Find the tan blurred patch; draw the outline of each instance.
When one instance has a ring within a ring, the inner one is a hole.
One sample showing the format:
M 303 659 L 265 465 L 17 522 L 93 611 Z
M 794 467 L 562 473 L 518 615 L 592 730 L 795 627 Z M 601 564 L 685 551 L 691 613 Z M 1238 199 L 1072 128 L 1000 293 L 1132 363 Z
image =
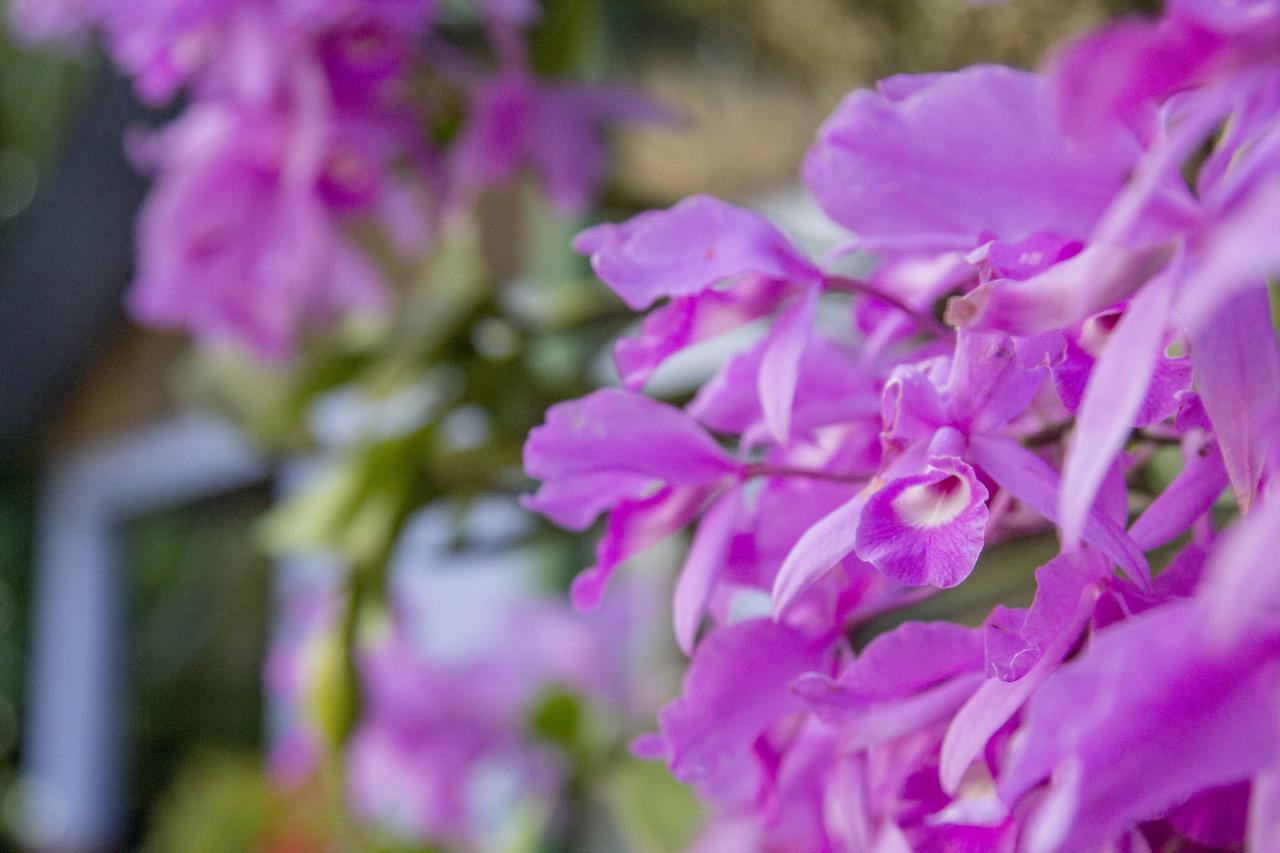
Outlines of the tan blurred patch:
M 646 204 L 662 204 L 696 191 L 733 196 L 792 181 L 797 177 L 800 159 L 831 102 L 802 83 L 719 65 L 704 66 L 682 56 L 648 60 L 640 73 L 642 87 L 653 96 L 681 111 L 687 120 L 683 125 L 633 130 L 619 137 L 617 187 L 628 196 Z
M 128 325 L 121 326 L 109 345 L 97 354 L 60 407 L 59 413 L 44 435 L 44 449 L 54 453 L 80 446 L 103 437 L 123 432 L 159 418 L 175 408 L 167 378 L 172 365 L 185 348 L 185 338 L 178 334 L 153 331 Z
M 1013 0 L 1003 5 L 975 7 L 962 0 L 651 0 L 668 29 L 639 46 L 638 86 L 685 113 L 690 122 L 680 127 L 631 130 L 619 136 L 616 187 L 639 204 L 664 204 L 698 191 L 738 198 L 797 179 L 802 157 L 823 120 L 844 93 L 888 75 L 953 69 L 980 62 L 996 62 L 1025 67 L 1039 66 L 1052 46 L 1105 20 L 1110 12 L 1142 4 L 1137 0 Z M 672 28 L 682 33 L 680 48 L 668 43 Z

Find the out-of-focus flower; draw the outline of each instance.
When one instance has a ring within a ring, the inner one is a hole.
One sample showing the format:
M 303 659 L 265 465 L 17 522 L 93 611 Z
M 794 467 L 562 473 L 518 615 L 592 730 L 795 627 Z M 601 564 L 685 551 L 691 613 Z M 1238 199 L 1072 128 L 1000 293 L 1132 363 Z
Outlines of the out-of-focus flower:
M 351 313 L 384 313 L 392 296 L 376 265 L 350 237 L 354 221 L 371 219 L 389 231 L 391 246 L 413 261 L 430 247 L 443 219 L 465 214 L 480 189 L 511 180 L 523 168 L 533 170 L 550 202 L 567 214 L 581 214 L 600 186 L 606 159 L 605 130 L 618 121 L 654 120 L 666 114 L 628 91 L 538 79 L 530 68 L 520 29 L 537 19 L 537 5 L 530 2 L 479 2 L 477 11 L 499 61 L 497 70 L 485 69 L 429 32 L 435 20 L 435 0 L 89 0 L 19 1 L 11 11 L 20 32 L 35 40 L 99 33 L 108 52 L 147 102 L 164 103 L 185 91 L 190 104 L 173 124 L 135 148 L 157 183 L 138 227 L 138 280 L 130 297 L 135 316 L 147 324 L 185 328 L 204 341 L 238 343 L 265 359 L 287 359 L 309 332 Z M 414 89 L 415 81 L 431 73 L 439 85 L 462 88 L 462 129 L 447 151 L 440 151 Z

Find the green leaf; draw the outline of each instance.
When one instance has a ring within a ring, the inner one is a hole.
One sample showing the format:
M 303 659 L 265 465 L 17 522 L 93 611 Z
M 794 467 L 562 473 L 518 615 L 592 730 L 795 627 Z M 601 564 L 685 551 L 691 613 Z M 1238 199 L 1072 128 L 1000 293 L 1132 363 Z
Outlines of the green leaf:
M 686 849 L 701 824 L 701 809 L 692 790 L 672 777 L 665 765 L 629 759 L 619 766 L 609 785 L 608 801 L 621 829 L 631 848 L 642 853 L 661 853 Z

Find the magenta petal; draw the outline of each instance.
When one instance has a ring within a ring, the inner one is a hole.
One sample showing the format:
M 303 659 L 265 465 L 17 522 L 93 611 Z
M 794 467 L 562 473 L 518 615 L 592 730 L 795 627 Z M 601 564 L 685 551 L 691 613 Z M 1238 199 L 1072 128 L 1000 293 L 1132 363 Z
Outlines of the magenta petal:
M 467 200 L 482 188 L 508 181 L 520 166 L 525 156 L 529 131 L 535 119 L 534 111 L 537 99 L 536 83 L 526 74 L 513 72 L 500 74 L 487 81 L 473 93 L 471 109 L 451 151 L 453 180 L 459 193 Z
M 991 278 L 1025 280 L 1044 271 L 1055 264 L 1073 257 L 1083 249 L 1083 243 L 1078 240 L 1068 240 L 1052 232 L 1040 232 L 1020 241 L 1007 241 L 999 240 L 991 244 L 987 250 L 986 263 L 990 268 Z
M 790 436 L 792 409 L 802 356 L 810 339 L 819 293 L 818 287 L 809 287 L 778 317 L 765 343 L 758 376 L 758 390 L 764 420 L 772 436 L 781 444 L 789 443 Z
M 779 617 L 812 585 L 854 550 L 858 519 L 866 499 L 866 495 L 860 494 L 832 511 L 805 531 L 787 555 L 775 579 L 772 591 L 774 617 Z
M 1146 394 L 1133 421 L 1133 427 L 1145 427 L 1165 420 L 1177 412 L 1183 395 L 1191 388 L 1192 372 L 1190 359 L 1186 357 L 1171 358 L 1159 353 Z M 1086 352 L 1074 340 L 1068 340 L 1064 359 L 1053 365 L 1054 385 L 1063 404 L 1073 414 L 1079 411 L 1087 385 L 1096 362 L 1094 358 Z
M 674 630 L 679 648 L 687 654 L 692 652 L 698 629 L 717 578 L 724 564 L 741 505 L 741 493 L 735 489 L 718 498 L 702 519 L 695 534 L 675 589 L 673 607 Z
M 858 359 L 858 353 L 850 348 L 834 344 L 819 337 L 812 337 L 804 349 L 792 406 L 792 429 L 801 431 L 828 424 L 875 418 L 877 423 L 882 404 L 874 376 Z M 767 340 L 730 360 L 698 392 L 686 411 L 704 425 L 718 432 L 743 435 L 752 431 L 763 419 L 759 390 L 761 364 Z
M 701 292 L 725 280 L 752 275 L 791 281 L 816 282 L 823 276 L 771 223 L 757 214 L 707 196 L 691 196 L 665 211 L 647 211 L 621 224 L 603 224 L 584 231 L 574 240 L 574 248 L 590 256 L 595 273 L 633 309 L 643 310 L 659 298 L 685 296 Z
M 924 473 L 894 480 L 868 498 L 858 520 L 855 543 L 858 556 L 898 582 L 911 586 L 930 585 L 942 588 L 954 586 L 964 580 L 972 570 L 982 549 L 988 514 L 986 504 L 988 493 L 969 465 L 958 459 L 941 457 L 932 459 Z
M 692 485 L 712 482 L 735 470 L 735 464 L 710 437 L 680 410 L 637 394 L 606 388 L 575 401 L 559 404 L 548 409 L 545 423 L 531 431 L 524 448 L 524 468 L 531 477 L 544 481 L 536 493 L 523 499 L 524 505 L 549 517 L 559 525 L 577 530 L 586 529 L 598 514 L 624 499 L 641 497 L 656 483 Z
M 1169 820 L 1179 832 L 1196 843 L 1215 848 L 1230 848 L 1240 845 L 1244 840 L 1250 790 L 1246 782 L 1238 782 L 1231 785 L 1214 788 L 1200 792 L 1172 812 Z
M 997 435 L 973 435 L 970 440 L 969 457 L 1011 495 L 1036 512 L 1051 520 L 1055 520 L 1059 497 L 1059 475 L 1049 464 L 1011 438 Z M 1083 539 L 1103 551 L 1125 570 L 1136 582 L 1147 586 L 1150 582 L 1150 569 L 1145 557 L 1135 542 L 1113 521 L 1095 507 L 1090 510 L 1083 529 Z
M 1078 414 L 1074 437 L 1064 465 L 1059 515 L 1063 538 L 1069 548 L 1077 542 L 1104 477 L 1128 436 L 1148 389 L 1158 358 L 1172 301 L 1171 287 L 1166 281 L 1156 281 L 1141 291 L 1127 309 L 1107 341 L 1093 371 Z
M 734 542 L 730 559 L 725 567 L 727 575 L 736 584 L 769 592 L 782 564 L 805 532 L 830 512 L 848 501 L 851 490 L 849 484 L 824 480 L 793 477 L 775 477 L 766 479 L 748 506 L 744 501 L 744 520 Z M 873 573 L 869 566 L 864 573 Z
M 1272 323 L 1268 298 L 1265 290 L 1253 289 L 1241 293 L 1223 303 L 1210 322 L 1191 330 L 1191 355 L 1200 396 L 1212 422 L 1228 474 L 1242 511 L 1249 511 L 1261 475 L 1260 466 L 1264 450 L 1272 439 L 1280 411 L 1280 350 Z
M 1158 25 L 1126 20 L 1093 33 L 1072 44 L 1055 59 L 1052 78 L 1066 127 L 1079 138 L 1086 140 L 1122 120 L 1136 127 L 1142 124 L 1148 110 L 1153 113 L 1156 102 L 1185 85 L 1212 56 L 1219 43 L 1213 36 L 1182 26 Z
M 1045 656 L 1024 677 L 1012 683 L 989 678 L 980 684 L 957 710 L 947 730 L 941 750 L 939 773 L 943 789 L 949 793 L 957 791 L 968 768 L 981 753 L 993 735 L 1012 718 L 1032 693 L 1053 671 L 1060 660 Z
M 1247 850 L 1265 850 L 1267 845 L 1280 836 L 1280 763 L 1261 770 L 1253 779 L 1247 823 Z
M 1280 552 L 1280 500 L 1271 499 L 1257 507 L 1226 534 L 1211 556 L 1199 593 L 1208 611 L 1207 632 L 1215 643 L 1226 644 L 1237 641 L 1258 623 L 1274 619 L 1280 606 L 1280 573 L 1275 570 L 1276 557 Z
M 842 745 L 849 750 L 861 750 L 906 736 L 947 718 L 972 695 L 982 682 L 981 674 L 972 671 L 906 697 L 857 709 L 843 718 L 844 734 Z
M 680 297 L 652 311 L 645 317 L 639 336 L 620 339 L 615 346 L 614 358 L 623 385 L 629 390 L 639 391 L 660 365 L 670 357 L 688 347 L 746 324 L 772 313 L 794 288 L 790 283 L 761 277 L 748 277 L 729 291 L 708 290 L 691 296 Z
M 1272 238 L 1275 222 L 1280 215 L 1280 180 L 1259 178 L 1260 186 L 1245 185 L 1250 189 L 1244 197 L 1216 215 L 1211 229 L 1203 236 L 1196 257 L 1197 265 L 1188 274 L 1178 302 L 1179 309 L 1193 331 L 1219 321 L 1214 316 L 1221 304 L 1242 291 L 1261 290 L 1267 278 L 1280 272 L 1280 247 Z
M 954 326 L 975 330 L 999 330 L 1010 334 L 1026 336 L 1051 332 L 1089 317 L 1123 299 L 1145 283 L 1169 261 L 1171 251 L 1162 246 L 1138 249 L 1095 244 L 1072 257 L 1025 281 L 1002 279 L 984 283 L 962 297 L 953 298 L 947 305 L 946 321 Z
M 1096 551 L 1082 550 L 1063 554 L 1036 570 L 1037 591 L 1029 611 L 1021 612 L 1019 618 L 995 625 L 989 622 L 986 628 L 986 666 L 988 674 L 1002 681 L 1015 681 L 1022 677 L 1064 633 L 1074 636 L 1079 630 L 1081 620 L 1080 603 L 1085 593 L 1111 576 L 1110 563 Z M 999 637 L 1001 642 L 993 643 L 993 637 Z M 999 650 L 1000 654 L 993 654 L 993 647 Z
M 1014 242 L 1045 230 L 1082 238 L 1121 186 L 1138 152 L 1136 143 L 1116 132 L 1087 147 L 1069 147 L 1061 132 L 1044 81 L 1034 74 L 993 66 L 980 66 L 954 73 L 891 79 L 878 92 L 858 91 L 848 97 L 825 123 L 805 162 L 804 180 L 830 217 L 855 232 L 867 246 L 931 244 L 936 247 L 971 248 L 983 232 Z
M 940 372 L 946 368 L 946 362 L 941 357 L 911 364 L 897 366 L 886 383 L 882 395 L 882 416 L 883 426 L 882 439 L 887 451 L 901 451 L 934 434 L 939 427 L 950 422 L 946 402 L 938 388 L 941 383 Z
M 961 331 L 957 335 L 955 350 L 946 384 L 943 390 L 951 420 L 958 423 L 968 423 L 971 431 L 997 431 L 1025 411 L 1036 395 L 1045 375 L 1041 370 L 1028 368 L 1019 361 L 1014 343 L 1008 336 L 998 333 Z
M 999 781 L 1000 796 L 1009 804 L 1054 772 L 1040 810 L 1056 809 L 1055 819 L 1038 821 L 1034 843 L 1037 849 L 1096 850 L 1128 825 L 1174 807 L 1200 790 L 1239 781 L 1274 763 L 1280 753 L 1280 731 L 1274 718 L 1276 640 L 1259 638 L 1218 656 L 1205 648 L 1194 602 L 1169 602 L 1096 634 L 1083 655 L 1061 668 L 1039 688 L 1028 704 L 1024 725 L 1015 739 L 1016 750 Z
M 759 774 L 751 749 L 756 739 L 783 716 L 802 707 L 799 699 L 787 688 L 802 673 L 822 668 L 827 652 L 826 644 L 779 623 L 759 618 L 714 630 L 699 644 L 684 681 L 681 696 L 661 710 L 659 717 L 673 775 L 714 799 L 749 793 Z
M 807 677 L 804 685 L 797 684 L 797 690 L 816 704 L 845 708 L 876 702 L 903 698 L 966 673 L 979 672 L 982 665 L 982 638 L 979 630 L 949 622 L 907 622 L 877 637 L 833 680 L 820 676 Z
M 1018 710 L 1038 686 L 1049 677 L 1077 639 L 1096 598 L 1087 594 L 1089 587 L 1109 576 L 1109 567 L 1095 555 L 1087 552 L 1075 552 L 1057 558 L 1037 571 L 1037 594 L 1020 627 L 1019 636 L 1022 646 L 1014 658 L 998 662 L 988 661 L 988 666 L 996 665 L 996 678 L 988 678 L 956 714 L 945 736 L 940 756 L 940 778 L 945 791 L 955 792 L 971 762 L 979 756 L 989 740 Z
M 1174 540 L 1185 532 L 1195 520 L 1210 509 L 1215 501 L 1229 485 L 1221 454 L 1215 443 L 1202 448 L 1200 452 L 1191 454 L 1176 477 L 1152 502 L 1130 528 L 1129 535 L 1144 550 L 1152 550 Z
M 693 520 L 706 502 L 711 489 L 704 486 L 687 486 L 678 488 L 667 487 L 647 498 L 636 500 L 623 500 L 610 513 L 605 532 L 596 549 L 596 564 L 580 573 L 572 583 L 571 594 L 575 607 L 582 611 L 589 611 L 598 606 L 613 572 L 626 559 L 672 534 Z

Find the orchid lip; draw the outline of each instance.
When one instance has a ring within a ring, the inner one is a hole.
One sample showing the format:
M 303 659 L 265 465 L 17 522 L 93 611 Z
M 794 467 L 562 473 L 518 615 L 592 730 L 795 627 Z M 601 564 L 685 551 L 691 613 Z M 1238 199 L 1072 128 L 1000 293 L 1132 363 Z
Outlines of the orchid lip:
M 966 479 L 957 474 L 951 474 L 937 481 L 910 486 L 903 490 L 892 502 L 895 512 L 906 522 L 917 528 L 937 528 L 948 524 L 961 514 L 968 505 L 971 497 L 971 489 Z

